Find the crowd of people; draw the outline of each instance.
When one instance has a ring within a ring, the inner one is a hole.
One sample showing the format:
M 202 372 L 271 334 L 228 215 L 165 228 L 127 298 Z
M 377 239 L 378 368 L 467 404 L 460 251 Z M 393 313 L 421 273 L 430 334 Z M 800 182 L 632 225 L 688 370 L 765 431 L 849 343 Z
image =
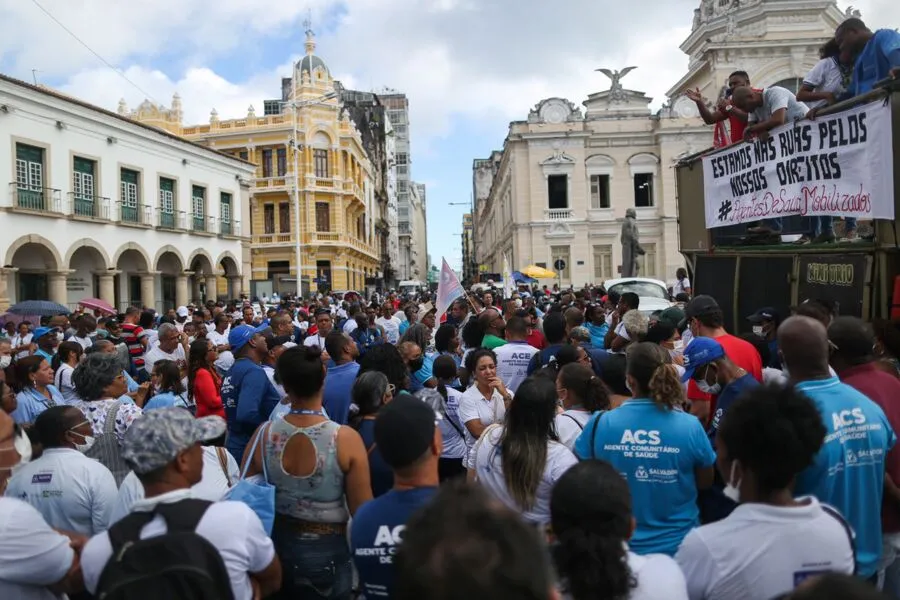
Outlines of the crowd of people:
M 503 299 L 495 289 L 459 298 L 439 317 L 430 294 L 279 300 L 279 304 L 221 303 L 182 307 L 162 315 L 132 307 L 114 318 L 80 313 L 10 326 L 0 344 L 2 385 L 0 423 L 0 596 L 15 598 L 141 598 L 148 588 L 173 598 L 356 598 L 489 597 L 476 591 L 491 582 L 490 597 L 519 598 L 535 583 L 546 598 L 765 600 L 818 585 L 822 575 L 850 577 L 833 583 L 900 598 L 900 460 L 892 450 L 900 417 L 899 325 L 838 316 L 830 303 L 810 299 L 785 320 L 767 306 L 748 316 L 744 336 L 727 333 L 723 309 L 710 296 L 689 297 L 690 284 L 681 272 L 679 297 L 667 310 L 646 313 L 634 293 L 524 288 Z M 272 492 L 268 509 L 236 493 L 249 481 Z M 174 574 L 166 560 L 193 567 Z

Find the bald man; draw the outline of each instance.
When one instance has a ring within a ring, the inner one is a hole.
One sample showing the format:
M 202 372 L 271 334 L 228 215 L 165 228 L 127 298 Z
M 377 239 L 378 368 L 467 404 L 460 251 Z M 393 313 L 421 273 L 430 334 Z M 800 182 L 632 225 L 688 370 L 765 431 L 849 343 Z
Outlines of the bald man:
M 482 347 L 492 350 L 506 343 L 503 334 L 505 326 L 505 322 L 500 312 L 495 308 L 486 308 L 478 317 L 478 322 L 485 334 L 482 343 Z
M 827 432 L 824 444 L 811 465 L 801 472 L 796 481 L 794 496 L 813 495 L 822 502 L 838 509 L 856 533 L 857 575 L 867 579 L 876 578 L 882 551 L 881 509 L 884 489 L 886 455 L 896 442 L 895 433 L 881 408 L 860 392 L 830 374 L 828 365 L 829 341 L 824 325 L 809 317 L 795 316 L 786 320 L 778 329 L 778 341 L 784 367 L 789 372 L 789 382 L 809 397 L 818 409 Z
M 793 93 L 785 88 L 777 86 L 773 86 L 760 91 L 749 87 L 740 87 L 735 89 L 733 93 L 733 104 L 747 113 L 749 126 L 744 130 L 744 140 L 748 141 L 754 138 L 767 139 L 769 131 L 779 126 L 804 118 L 810 110 L 804 103 L 798 101 Z

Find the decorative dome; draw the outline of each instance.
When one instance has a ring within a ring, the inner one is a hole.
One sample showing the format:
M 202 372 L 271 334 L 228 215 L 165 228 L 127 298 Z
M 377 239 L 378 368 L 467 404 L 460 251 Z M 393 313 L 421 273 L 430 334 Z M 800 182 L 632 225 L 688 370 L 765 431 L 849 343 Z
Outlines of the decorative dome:
M 314 54 L 316 45 L 315 40 L 315 35 L 311 27 L 311 23 L 308 19 L 305 24 L 306 26 L 306 40 L 305 44 L 306 54 L 296 65 L 297 70 L 301 73 L 306 72 L 312 74 L 315 69 L 320 68 L 324 70 L 326 74 L 330 77 L 330 72 L 324 61 L 319 57 Z

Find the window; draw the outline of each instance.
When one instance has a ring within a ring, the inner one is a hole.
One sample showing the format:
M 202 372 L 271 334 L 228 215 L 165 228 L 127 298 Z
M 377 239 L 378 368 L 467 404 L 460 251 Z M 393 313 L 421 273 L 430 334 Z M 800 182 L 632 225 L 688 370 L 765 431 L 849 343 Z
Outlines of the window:
M 194 185 L 192 188 L 192 201 L 193 223 L 193 229 L 196 231 L 205 231 L 205 188 Z
M 397 188 L 398 194 L 404 194 L 408 193 L 409 189 L 409 182 L 406 180 L 397 180 Z
M 220 213 L 221 233 L 225 235 L 231 235 L 232 231 L 232 224 L 231 220 L 232 208 L 232 194 L 224 192 L 220 193 Z
M 239 154 L 239 158 L 246 161 L 249 157 L 248 151 L 244 150 L 246 151 L 240 151 Z
M 633 178 L 635 207 L 653 207 L 653 173 L 636 173 Z
M 83 216 L 94 216 L 95 206 L 95 189 L 94 185 L 95 169 L 95 161 L 79 157 L 74 157 L 73 162 L 73 214 Z
M 638 275 L 644 277 L 656 277 L 656 266 L 657 262 L 656 255 L 656 243 L 646 243 L 641 245 L 645 251 L 644 255 L 638 257 L 638 266 L 639 268 Z
M 313 153 L 314 155 L 314 166 L 315 176 L 318 178 L 325 178 L 329 177 L 328 151 L 323 149 L 315 149 Z
M 397 175 L 403 177 L 407 177 L 409 173 L 409 171 L 408 166 L 404 165 L 400 166 L 397 166 L 396 169 Z
M 557 272 L 563 280 L 568 280 L 571 270 L 569 251 L 570 250 L 569 246 L 551 246 L 551 259 L 549 268 Z M 561 259 L 561 260 L 565 261 L 565 268 L 561 270 L 557 270 L 556 266 L 556 261 Z
M 281 114 L 281 101 L 277 100 L 264 100 L 264 116 L 275 115 Z
M 568 191 L 567 189 L 568 179 L 566 175 L 550 175 L 547 177 L 548 193 L 548 209 L 564 209 L 568 208 Z
M 595 283 L 601 283 L 606 280 L 613 278 L 612 271 L 612 245 L 595 245 L 593 248 L 593 259 L 594 277 Z
M 609 175 L 590 175 L 591 209 L 603 209 L 610 208 L 610 179 Z
M 404 124 L 398 124 L 394 125 L 394 129 L 395 133 L 398 137 L 408 137 L 408 125 Z
M 122 168 L 120 171 L 120 220 L 130 222 L 139 222 L 138 200 L 139 194 L 139 181 L 140 173 L 130 169 Z
M 281 177 L 285 176 L 287 171 L 287 157 L 285 148 L 278 148 L 277 151 L 277 175 Z
M 274 204 L 269 203 L 264 205 L 264 234 L 273 234 L 275 230 L 275 217 Z
M 262 178 L 268 178 L 272 177 L 272 149 L 266 149 L 262 151 Z
M 282 202 L 278 204 L 279 210 L 279 233 L 290 233 L 290 205 L 286 202 Z
M 329 205 L 327 202 L 316 202 L 316 232 L 331 232 Z
M 160 226 L 164 227 L 175 228 L 175 200 L 174 196 L 175 186 L 175 181 L 168 178 L 160 177 L 159 184 Z
M 17 206 L 37 210 L 46 210 L 43 191 L 44 149 L 17 143 L 16 148 Z
M 395 156 L 396 156 L 396 163 L 398 166 L 401 165 L 407 165 L 408 163 L 408 153 L 401 153 L 397 152 Z

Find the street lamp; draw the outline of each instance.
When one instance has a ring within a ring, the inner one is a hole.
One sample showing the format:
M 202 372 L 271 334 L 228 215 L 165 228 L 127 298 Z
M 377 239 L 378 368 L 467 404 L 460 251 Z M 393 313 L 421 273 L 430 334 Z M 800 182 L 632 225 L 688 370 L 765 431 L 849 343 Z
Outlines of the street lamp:
M 296 293 L 298 297 L 302 297 L 302 276 L 303 270 L 301 244 L 300 192 L 298 153 L 302 145 L 299 141 L 299 109 L 306 106 L 322 104 L 339 96 L 334 90 L 318 97 L 301 101 L 296 100 L 296 65 L 294 65 L 292 75 L 292 87 L 291 94 L 292 100 L 282 103 L 282 107 L 286 106 L 292 108 L 292 126 L 293 132 L 290 144 L 293 150 L 293 201 L 295 216 L 295 228 L 296 232 L 295 245 L 296 285 Z

